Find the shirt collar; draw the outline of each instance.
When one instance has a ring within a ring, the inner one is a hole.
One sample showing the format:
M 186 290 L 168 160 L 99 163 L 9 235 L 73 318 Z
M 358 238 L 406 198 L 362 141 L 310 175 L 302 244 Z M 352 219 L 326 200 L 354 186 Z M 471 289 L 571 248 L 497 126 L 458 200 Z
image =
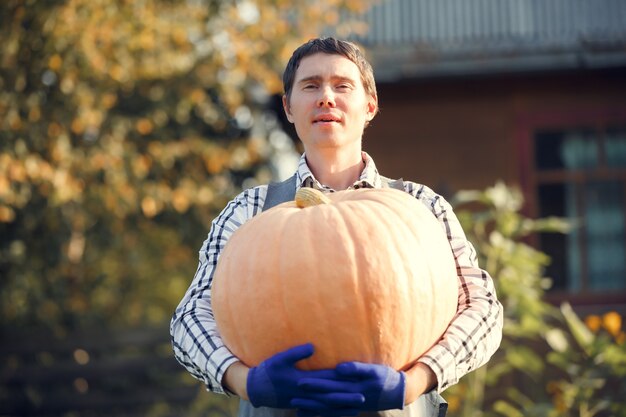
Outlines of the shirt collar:
M 362 152 L 362 159 L 365 163 L 365 167 L 361 173 L 360 178 L 348 189 L 367 188 L 381 188 L 381 177 L 372 158 L 366 152 Z M 306 161 L 306 155 L 304 152 L 299 161 L 297 172 L 296 171 L 298 188 L 305 187 L 310 187 L 325 191 L 333 192 L 336 191 L 327 186 L 322 184 L 315 178 Z

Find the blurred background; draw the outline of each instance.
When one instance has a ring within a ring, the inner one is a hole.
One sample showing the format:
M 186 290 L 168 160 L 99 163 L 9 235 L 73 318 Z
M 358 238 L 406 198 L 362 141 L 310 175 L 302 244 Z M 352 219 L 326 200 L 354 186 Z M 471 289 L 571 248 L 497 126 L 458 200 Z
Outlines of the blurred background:
M 282 70 L 295 47 L 315 36 L 332 35 L 353 40 L 362 46 L 375 69 L 381 111 L 365 133 L 364 146 L 385 175 L 425 183 L 451 200 L 486 268 L 493 275 L 506 311 L 504 344 L 491 362 L 445 392 L 452 417 L 513 416 L 626 416 L 626 339 L 622 318 L 626 311 L 626 1 L 617 0 L 3 0 L 0 13 L 0 416 L 185 416 L 234 415 L 237 401 L 206 392 L 172 357 L 167 323 L 195 273 L 198 251 L 215 215 L 243 188 L 290 176 L 302 149 L 281 108 Z

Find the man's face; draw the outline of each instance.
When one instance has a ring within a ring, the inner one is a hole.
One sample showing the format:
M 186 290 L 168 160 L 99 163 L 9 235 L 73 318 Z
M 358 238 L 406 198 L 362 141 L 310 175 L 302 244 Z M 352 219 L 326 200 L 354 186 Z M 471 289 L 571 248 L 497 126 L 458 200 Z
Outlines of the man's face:
M 358 67 L 350 60 L 340 55 L 319 53 L 303 58 L 296 72 L 290 99 L 283 97 L 283 104 L 288 120 L 294 124 L 298 135 L 306 150 L 339 147 L 360 142 L 366 122 L 370 121 L 376 113 L 377 105 L 376 97 L 366 94 Z

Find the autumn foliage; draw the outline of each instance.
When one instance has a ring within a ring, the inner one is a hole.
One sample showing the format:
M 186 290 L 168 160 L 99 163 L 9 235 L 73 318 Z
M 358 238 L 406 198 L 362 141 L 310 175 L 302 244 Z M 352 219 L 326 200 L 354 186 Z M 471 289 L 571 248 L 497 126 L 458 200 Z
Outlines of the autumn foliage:
M 281 91 L 280 74 L 294 47 L 331 25 L 340 36 L 362 28 L 359 23 L 339 18 L 346 9 L 353 13 L 364 10 L 366 1 L 346 0 L 311 1 L 125 0 L 73 0 L 41 1 L 7 0 L 0 5 L 0 257 L 0 318 L 2 326 L 35 324 L 60 331 L 97 324 L 126 325 L 166 321 L 192 277 L 196 264 L 197 251 L 212 219 L 242 185 L 271 179 L 267 163 L 272 151 L 267 138 L 278 127 L 266 109 L 267 98 Z

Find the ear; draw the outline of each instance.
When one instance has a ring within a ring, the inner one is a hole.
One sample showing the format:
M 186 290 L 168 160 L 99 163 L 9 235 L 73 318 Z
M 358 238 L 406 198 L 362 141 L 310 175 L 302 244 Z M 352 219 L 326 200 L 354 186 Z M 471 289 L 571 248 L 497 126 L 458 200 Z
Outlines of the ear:
M 378 111 L 378 100 L 376 95 L 370 95 L 367 104 L 367 120 L 368 122 L 372 120 L 377 113 Z
M 282 98 L 282 102 L 284 111 L 289 122 L 293 123 L 293 118 L 291 113 L 290 110 L 287 96 L 283 94 Z

